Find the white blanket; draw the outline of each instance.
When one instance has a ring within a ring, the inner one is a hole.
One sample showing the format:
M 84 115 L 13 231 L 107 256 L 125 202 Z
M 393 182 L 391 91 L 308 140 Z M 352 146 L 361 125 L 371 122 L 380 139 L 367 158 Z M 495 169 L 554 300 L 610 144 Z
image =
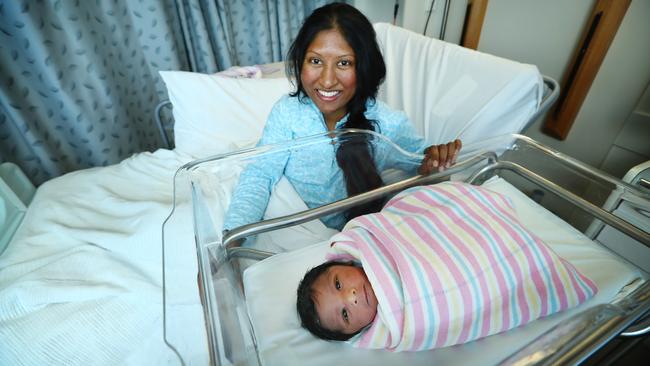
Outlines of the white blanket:
M 39 188 L 13 241 L 0 258 L 0 365 L 60 365 L 158 364 L 165 363 L 175 358 L 162 341 L 161 268 L 161 226 L 171 207 L 172 177 L 175 170 L 188 159 L 167 150 L 137 154 L 116 165 L 73 172 L 45 183 Z M 186 211 L 189 223 L 186 231 L 175 233 L 167 253 L 188 264 L 179 272 L 190 278 L 196 278 L 196 263 L 190 213 Z M 197 324 L 196 331 L 202 331 L 202 319 L 192 315 L 201 313 L 194 281 L 177 296 L 186 298 L 184 304 L 175 305 L 188 315 L 185 320 L 187 324 Z M 206 350 L 203 334 L 199 334 L 191 347 Z M 207 356 L 204 352 L 193 360 L 205 364 Z
M 137 154 L 116 165 L 73 172 L 47 182 L 39 188 L 14 239 L 0 258 L 0 365 L 109 365 L 178 364 L 176 357 L 163 341 L 161 244 L 162 226 L 172 207 L 172 184 L 175 171 L 191 158 L 176 152 L 162 149 L 152 153 Z M 197 264 L 192 212 L 188 196 L 184 196 L 165 230 L 168 338 L 190 364 L 208 364 L 208 348 L 202 309 L 196 284 Z M 260 235 L 256 241 L 261 249 L 276 251 L 288 250 L 328 238 L 335 232 L 318 221 Z M 237 179 L 236 171 L 222 177 L 210 171 L 195 171 L 194 179 L 204 189 L 217 231 L 229 202 L 232 188 Z M 273 191 L 265 217 L 275 217 L 307 208 L 288 181 L 282 179 Z M 186 180 L 178 179 L 186 187 L 177 187 L 177 193 L 190 187 Z

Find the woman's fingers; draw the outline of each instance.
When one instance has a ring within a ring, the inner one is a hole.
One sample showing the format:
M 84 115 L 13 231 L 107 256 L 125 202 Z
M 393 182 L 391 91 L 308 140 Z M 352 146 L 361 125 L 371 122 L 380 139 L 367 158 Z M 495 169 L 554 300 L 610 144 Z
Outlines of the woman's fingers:
M 462 143 L 461 140 L 457 139 L 453 141 L 454 145 L 454 152 L 452 160 L 452 165 L 456 163 L 457 157 L 462 147 Z
M 439 166 L 439 153 L 437 147 L 438 146 L 430 146 L 426 155 L 425 158 L 428 162 L 429 171 L 431 171 Z
M 432 166 L 432 162 L 430 159 L 428 153 L 423 159 L 418 169 L 418 173 L 422 175 L 426 175 L 430 174 L 433 169 Z
M 440 145 L 438 145 L 438 149 L 439 159 L 438 163 L 440 168 L 439 170 L 443 170 L 448 167 L 447 162 L 449 155 L 447 154 L 451 151 L 449 151 L 448 145 L 444 144 Z
M 434 167 L 434 162 L 431 160 L 430 155 L 427 154 L 422 161 L 420 166 L 418 169 L 418 173 L 423 175 L 427 175 L 431 173 L 435 168 Z
M 425 156 L 418 170 L 420 174 L 429 174 L 436 169 L 441 172 L 455 164 L 459 152 L 462 147 L 462 141 L 457 139 L 446 144 L 436 145 L 432 145 L 425 150 Z

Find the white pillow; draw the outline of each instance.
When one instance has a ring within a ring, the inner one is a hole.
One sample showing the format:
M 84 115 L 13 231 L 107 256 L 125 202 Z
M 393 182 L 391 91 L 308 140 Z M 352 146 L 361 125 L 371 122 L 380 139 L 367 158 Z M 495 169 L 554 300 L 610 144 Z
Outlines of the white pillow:
M 267 117 L 274 103 L 283 95 L 291 91 L 291 85 L 286 77 L 265 79 L 230 78 L 225 76 L 204 74 L 180 71 L 160 71 L 161 76 L 167 87 L 169 98 L 173 106 L 175 150 L 198 158 L 232 151 L 252 146 L 259 140 Z
M 393 108 L 404 111 L 414 124 L 417 131 L 429 142 L 438 144 L 460 138 L 465 146 L 492 137 L 512 133 L 519 133 L 537 110 L 543 93 L 543 81 L 537 67 L 479 52 L 418 34 L 403 28 L 384 23 L 378 23 L 374 25 L 387 69 L 386 78 L 377 97 Z

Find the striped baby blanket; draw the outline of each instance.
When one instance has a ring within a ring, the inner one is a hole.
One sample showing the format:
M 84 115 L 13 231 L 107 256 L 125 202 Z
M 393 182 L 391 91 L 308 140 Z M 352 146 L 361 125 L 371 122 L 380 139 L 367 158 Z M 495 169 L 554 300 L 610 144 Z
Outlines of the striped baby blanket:
M 377 315 L 369 327 L 349 341 L 359 348 L 382 348 L 397 351 L 416 351 L 460 344 L 520 326 L 536 319 L 580 304 L 595 294 L 597 289 L 593 282 L 578 272 L 571 264 L 559 257 L 539 239 L 520 224 L 511 202 L 507 197 L 484 188 L 458 182 L 446 182 L 437 185 L 417 187 L 402 192 L 389 201 L 381 212 L 359 217 L 349 222 L 341 233 L 333 237 L 329 259 L 354 259 L 362 265 L 378 299 Z

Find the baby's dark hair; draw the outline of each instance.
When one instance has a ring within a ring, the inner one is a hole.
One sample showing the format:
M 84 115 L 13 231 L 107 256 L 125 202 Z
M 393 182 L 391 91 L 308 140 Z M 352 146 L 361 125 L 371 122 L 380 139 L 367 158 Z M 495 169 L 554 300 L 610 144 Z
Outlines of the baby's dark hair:
M 346 262 L 330 261 L 319 265 L 309 270 L 299 284 L 297 291 L 297 310 L 301 321 L 301 325 L 314 335 L 322 339 L 340 341 L 346 341 L 358 333 L 348 334 L 337 331 L 333 331 L 322 326 L 319 319 L 314 298 L 313 286 L 315 281 L 331 267 L 335 265 L 346 265 L 353 266 L 352 262 Z

